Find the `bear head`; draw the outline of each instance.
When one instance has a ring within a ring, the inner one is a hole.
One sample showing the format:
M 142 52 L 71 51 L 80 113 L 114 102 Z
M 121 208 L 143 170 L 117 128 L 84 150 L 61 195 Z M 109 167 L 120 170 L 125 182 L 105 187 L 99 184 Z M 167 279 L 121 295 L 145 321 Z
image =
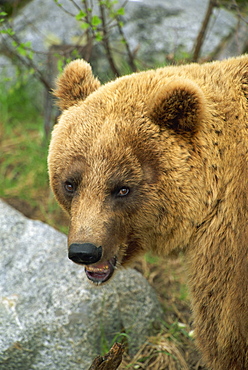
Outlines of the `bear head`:
M 81 59 L 70 63 L 58 79 L 55 95 L 59 100 L 59 105 L 63 112 L 53 130 L 48 159 L 50 183 L 58 202 L 70 214 L 70 227 L 68 239 L 69 256 L 74 262 L 85 265 L 86 273 L 89 279 L 98 284 L 107 281 L 118 266 L 125 266 L 139 254 L 151 250 L 158 253 L 162 250 L 164 254 L 186 246 L 189 242 L 192 234 L 202 220 L 202 215 L 206 204 L 202 201 L 202 193 L 206 182 L 199 148 L 202 144 L 200 134 L 205 114 L 205 99 L 201 88 L 193 81 L 179 76 L 165 75 L 163 70 L 141 72 L 129 76 L 125 76 L 101 86 L 99 81 L 92 74 L 90 65 Z

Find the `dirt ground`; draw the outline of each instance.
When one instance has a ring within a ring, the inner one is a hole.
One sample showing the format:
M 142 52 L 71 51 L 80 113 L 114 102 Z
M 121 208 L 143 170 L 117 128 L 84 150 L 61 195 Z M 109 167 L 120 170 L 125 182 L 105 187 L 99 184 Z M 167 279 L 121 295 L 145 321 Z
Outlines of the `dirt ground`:
M 150 256 L 138 260 L 134 267 L 144 275 L 156 291 L 164 309 L 164 320 L 163 327 L 157 336 L 148 340 L 133 359 L 129 358 L 128 354 L 125 354 L 119 370 L 130 369 L 163 370 L 181 370 L 186 369 L 191 370 L 206 370 L 199 354 L 195 346 L 193 337 L 192 316 L 188 291 L 187 284 L 186 270 L 184 260 L 184 256 L 181 255 L 172 259 L 163 260 Z M 29 218 L 36 219 L 47 222 L 47 219 L 38 206 L 33 206 L 26 201 L 15 198 L 3 199 L 10 205 L 22 213 Z M 68 225 L 68 218 L 62 210 L 58 210 L 53 216 L 53 220 L 52 224 L 67 227 Z M 43 194 L 44 197 L 49 194 Z

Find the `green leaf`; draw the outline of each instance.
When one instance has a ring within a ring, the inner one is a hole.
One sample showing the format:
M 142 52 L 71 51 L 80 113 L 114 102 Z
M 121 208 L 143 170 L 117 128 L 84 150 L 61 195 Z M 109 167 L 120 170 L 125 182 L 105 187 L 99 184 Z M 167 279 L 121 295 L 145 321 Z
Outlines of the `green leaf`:
M 17 50 L 20 55 L 25 56 L 27 55 L 27 52 L 25 48 L 21 45 L 17 47 Z
M 32 44 L 31 43 L 29 40 L 28 42 L 21 44 L 25 47 L 30 48 Z
M 61 59 L 59 59 L 57 63 L 57 67 L 59 72 L 61 73 L 63 69 L 64 65 L 63 64 L 63 60 Z
M 92 25 L 93 26 L 97 26 L 102 23 L 102 21 L 99 17 L 95 15 L 96 16 L 93 16 L 91 21 Z
M 34 56 L 34 53 L 31 51 L 30 50 L 27 54 L 28 58 L 32 60 Z
M 16 33 L 10 28 L 9 28 L 5 30 L 0 30 L 0 33 L 4 34 L 8 34 L 8 35 L 12 36 Z
M 81 19 L 86 17 L 87 14 L 83 11 L 81 9 L 80 11 L 75 17 L 76 20 L 81 20 Z
M 90 27 L 89 23 L 85 22 L 83 22 L 80 26 L 81 28 L 85 30 L 89 28 Z
M 116 12 L 117 15 L 125 15 L 125 9 L 123 8 L 119 8 Z
M 96 42 L 97 41 L 102 41 L 103 37 L 101 33 L 99 32 L 98 31 L 95 35 Z
M 8 14 L 5 12 L 0 12 L 0 16 L 6 16 Z

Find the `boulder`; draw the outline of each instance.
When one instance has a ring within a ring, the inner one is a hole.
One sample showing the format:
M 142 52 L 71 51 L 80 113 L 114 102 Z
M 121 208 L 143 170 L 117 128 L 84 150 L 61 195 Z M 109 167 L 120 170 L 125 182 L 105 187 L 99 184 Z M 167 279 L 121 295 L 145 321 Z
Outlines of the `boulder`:
M 0 200 L 0 333 L 0 368 L 7 370 L 22 369 L 43 370 L 70 370 L 87 369 L 95 356 L 107 351 L 113 342 L 124 332 L 129 342 L 130 353 L 134 354 L 138 346 L 145 342 L 147 336 L 153 334 L 163 314 L 155 292 L 141 274 L 133 269 L 119 270 L 108 284 L 97 287 L 90 283 L 85 276 L 84 268 L 74 264 L 67 258 L 66 236 L 47 225 L 41 222 L 28 219 L 5 203 Z

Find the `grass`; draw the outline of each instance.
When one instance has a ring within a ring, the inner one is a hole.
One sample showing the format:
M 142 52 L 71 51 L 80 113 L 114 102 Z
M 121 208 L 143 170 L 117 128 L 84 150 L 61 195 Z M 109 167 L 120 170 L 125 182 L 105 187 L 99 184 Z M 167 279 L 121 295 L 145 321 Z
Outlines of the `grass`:
M 31 82 L 12 87 L 7 91 L 4 82 L 0 86 L 0 104 L 1 108 L 0 129 L 0 145 L 1 149 L 0 166 L 0 176 L 2 185 L 0 189 L 0 197 L 12 205 L 16 206 L 17 209 L 21 207 L 21 211 L 28 216 L 32 213 L 33 218 L 37 218 L 48 223 L 60 230 L 65 232 L 67 228 L 64 215 L 62 224 L 57 223 L 56 218 L 61 216 L 61 211 L 51 193 L 49 187 L 49 182 L 47 170 L 47 163 L 48 141 L 45 137 L 43 126 L 42 105 L 37 97 L 41 97 L 43 92 L 32 82 Z

